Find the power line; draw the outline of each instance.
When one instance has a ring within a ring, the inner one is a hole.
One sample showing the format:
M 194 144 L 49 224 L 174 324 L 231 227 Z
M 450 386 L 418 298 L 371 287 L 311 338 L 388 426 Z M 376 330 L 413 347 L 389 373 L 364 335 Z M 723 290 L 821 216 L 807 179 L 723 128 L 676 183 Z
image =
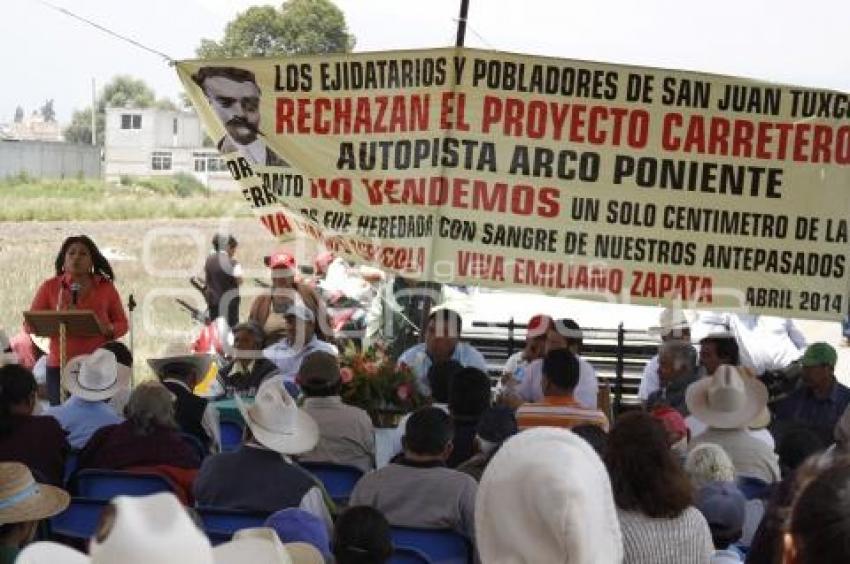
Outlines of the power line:
M 174 63 L 173 59 L 167 55 L 155 49 L 149 47 L 133 39 L 111 30 L 97 23 L 76 14 L 60 6 L 57 6 L 45 0 L 37 0 L 42 4 L 50 8 L 87 24 L 99 30 L 131 44 L 137 47 L 154 54 L 164 59 L 170 64 Z

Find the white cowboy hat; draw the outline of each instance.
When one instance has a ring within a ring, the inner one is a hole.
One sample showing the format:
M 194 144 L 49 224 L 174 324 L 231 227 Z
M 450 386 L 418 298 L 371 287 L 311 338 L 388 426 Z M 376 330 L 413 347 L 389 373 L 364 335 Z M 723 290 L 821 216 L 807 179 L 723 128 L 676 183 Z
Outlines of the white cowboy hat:
M 686 404 L 691 414 L 710 427 L 725 429 L 743 428 L 751 424 L 760 416 L 767 405 L 768 393 L 763 383 L 754 378 L 742 376 L 735 366 L 722 365 L 709 377 L 703 378 L 690 385 L 686 392 Z
M 311 416 L 299 408 L 283 386 L 280 380 L 270 379 L 259 386 L 253 405 L 247 406 L 239 395 L 234 396 L 237 407 L 256 440 L 264 446 L 279 453 L 294 455 L 310 451 L 316 446 L 319 436 L 318 426 Z
M 161 377 L 161 369 L 171 363 L 187 363 L 195 366 L 198 371 L 198 376 L 201 377 L 206 374 L 212 361 L 212 355 L 208 353 L 199 353 L 192 351 L 187 344 L 179 342 L 173 342 L 168 344 L 161 355 L 156 358 L 151 358 L 147 360 L 148 364 L 155 374 Z
M 648 332 L 654 335 L 663 336 L 678 330 L 679 331 L 690 328 L 691 322 L 682 309 L 668 307 L 663 310 L 659 317 L 659 325 L 655 326 L 649 327 Z
M 272 530 L 246 531 L 236 535 L 232 541 L 213 548 L 205 535 L 199 530 L 173 494 L 161 493 L 153 495 L 136 497 L 119 496 L 112 501 L 113 513 L 102 516 L 98 532 L 91 542 L 88 556 L 71 548 L 52 542 L 38 542 L 27 547 L 18 557 L 17 563 L 30 564 L 230 564 L 234 562 L 296 564 L 311 564 L 319 562 L 309 550 L 291 545 L 283 545 Z
M 67 363 L 62 382 L 63 387 L 71 394 L 85 400 L 94 402 L 108 399 L 112 397 L 122 389 L 128 389 L 130 385 L 130 370 L 120 365 L 111 351 L 104 349 L 97 349 L 92 354 L 76 356 Z
M 34 521 L 38 521 L 55 515 L 66 509 L 70 500 L 70 495 L 60 488 L 36 482 L 26 465 L 16 462 L 2 462 L 0 466 L 0 524 L 18 523 Z

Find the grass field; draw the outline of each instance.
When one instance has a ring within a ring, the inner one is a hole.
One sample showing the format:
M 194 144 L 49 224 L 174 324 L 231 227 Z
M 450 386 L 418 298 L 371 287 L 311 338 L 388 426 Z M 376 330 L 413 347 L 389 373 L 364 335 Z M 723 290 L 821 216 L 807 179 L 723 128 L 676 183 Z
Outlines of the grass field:
M 243 295 L 260 290 L 253 278 L 267 278 L 267 271 L 262 265 L 262 257 L 279 246 L 254 218 L 238 218 L 231 221 L 212 219 L 164 219 L 146 220 L 50 222 L 0 222 L 0 309 L 0 324 L 11 334 L 16 333 L 22 322 L 22 312 L 28 308 L 39 284 L 53 273 L 53 264 L 63 238 L 75 234 L 88 234 L 109 256 L 122 257 L 109 259 L 116 273 L 118 290 L 126 306 L 129 295 L 133 294 L 138 305 L 133 317 L 135 338 L 136 379 L 149 376 L 144 359 L 156 354 L 172 339 L 190 342 L 200 327 L 173 301 L 173 297 L 181 297 L 198 306 L 202 304 L 201 295 L 187 282 L 190 275 L 203 275 L 203 261 L 209 251 L 211 237 L 218 229 L 234 233 L 239 243 L 237 258 L 247 271 Z M 242 297 L 241 318 L 246 318 L 250 304 L 250 297 Z M 124 340 L 129 344 L 129 334 Z
M 240 193 L 209 193 L 202 184 L 189 175 L 149 178 L 124 177 L 118 185 L 90 179 L 35 180 L 23 175 L 0 180 L 0 221 L 115 220 L 145 218 L 183 218 L 220 217 L 226 215 L 251 216 Z

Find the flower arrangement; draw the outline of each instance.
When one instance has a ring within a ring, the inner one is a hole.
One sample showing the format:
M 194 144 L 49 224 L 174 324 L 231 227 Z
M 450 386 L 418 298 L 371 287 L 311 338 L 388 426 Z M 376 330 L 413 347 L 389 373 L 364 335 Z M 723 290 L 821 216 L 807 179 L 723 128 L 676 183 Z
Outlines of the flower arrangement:
M 368 412 L 377 426 L 387 426 L 404 414 L 416 409 L 425 403 L 424 397 L 416 390 L 414 373 L 408 367 L 399 367 L 387 354 L 385 349 L 378 344 L 364 351 L 359 351 L 353 346 L 346 347 L 340 357 L 342 388 L 341 395 L 346 403 L 362 408 Z

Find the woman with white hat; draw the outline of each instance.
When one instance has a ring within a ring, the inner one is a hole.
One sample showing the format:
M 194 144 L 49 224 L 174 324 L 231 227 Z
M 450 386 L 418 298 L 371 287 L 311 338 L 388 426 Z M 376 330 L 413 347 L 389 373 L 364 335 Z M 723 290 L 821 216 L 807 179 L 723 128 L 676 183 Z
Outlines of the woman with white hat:
M 207 537 L 198 528 L 173 494 L 161 493 L 153 495 L 133 497 L 117 496 L 105 509 L 94 537 L 89 544 L 89 556 L 59 543 L 41 542 L 32 544 L 20 554 L 16 564 L 232 564 L 240 563 L 261 564 L 323 564 L 324 560 L 318 550 L 305 543 L 282 544 L 273 530 L 262 528 L 240 530 L 230 542 L 213 547 Z
M 691 415 L 708 426 L 708 430 L 695 437 L 691 443 L 691 449 L 702 443 L 713 443 L 721 446 L 731 459 L 738 475 L 760 479 L 767 483 L 778 481 L 781 477 L 776 455 L 767 443 L 750 435 L 747 427 L 764 415 L 768 399 L 768 393 L 764 384 L 755 378 L 741 375 L 735 366 L 721 364 L 712 376 L 697 381 L 687 389 L 686 402 Z
M 70 497 L 65 491 L 53 486 L 37 483 L 26 466 L 16 462 L 0 463 L 0 564 L 12 564 L 23 546 L 32 541 L 40 521 L 64 511 L 69 503 Z

